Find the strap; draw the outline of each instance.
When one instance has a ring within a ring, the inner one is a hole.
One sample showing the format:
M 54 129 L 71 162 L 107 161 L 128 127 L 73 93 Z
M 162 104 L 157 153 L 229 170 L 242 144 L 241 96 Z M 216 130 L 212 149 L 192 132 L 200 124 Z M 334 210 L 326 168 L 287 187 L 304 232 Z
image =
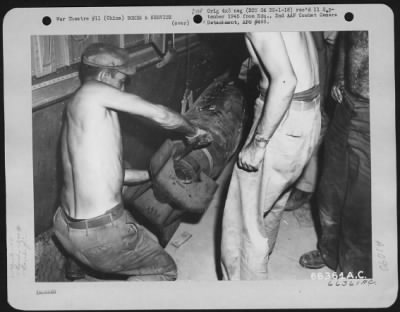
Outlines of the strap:
M 315 99 L 319 94 L 320 96 L 320 89 L 319 85 L 316 85 L 311 88 L 294 94 L 292 100 L 295 101 L 311 101 Z

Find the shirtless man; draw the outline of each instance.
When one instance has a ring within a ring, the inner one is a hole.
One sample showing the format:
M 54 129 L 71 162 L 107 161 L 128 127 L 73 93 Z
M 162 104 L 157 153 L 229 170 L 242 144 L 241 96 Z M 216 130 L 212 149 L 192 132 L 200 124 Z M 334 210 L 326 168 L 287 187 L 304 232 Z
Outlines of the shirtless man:
M 248 33 L 244 38 L 253 61 L 258 65 L 261 72 L 260 96 L 256 99 L 253 124 L 246 142 L 239 155 L 238 162 L 233 171 L 224 211 L 222 237 L 222 269 L 224 279 L 236 280 L 243 279 L 266 279 L 268 259 L 274 246 L 282 214 L 292 186 L 302 172 L 303 168 L 310 158 L 319 136 L 321 120 L 319 104 L 320 95 L 319 86 L 318 56 L 312 36 L 307 32 L 291 32 L 285 33 L 270 32 L 266 33 Z
M 122 195 L 123 184 L 142 182 L 149 179 L 149 172 L 123 168 L 121 133 L 117 111 L 146 118 L 167 130 L 173 130 L 184 135 L 187 141 L 196 148 L 207 144 L 212 140 L 207 132 L 193 126 L 183 117 L 163 106 L 150 103 L 135 95 L 124 92 L 124 84 L 127 76 L 135 73 L 135 67 L 130 63 L 128 54 L 125 50 L 99 43 L 88 47 L 83 54 L 80 75 L 82 85 L 67 105 L 61 138 L 61 148 L 63 171 L 63 183 L 61 193 L 60 206 L 54 217 L 55 234 L 69 254 L 96 272 L 111 273 L 117 278 L 132 280 L 176 280 L 176 266 L 173 260 L 164 250 L 147 230 L 138 224 L 123 206 Z
M 319 141 L 310 160 L 304 169 L 302 174 L 299 178 L 287 202 L 285 209 L 287 211 L 291 211 L 303 207 L 310 210 L 310 200 L 315 191 L 318 179 L 319 157 L 319 151 L 322 143 L 329 123 L 328 110 L 330 89 L 332 54 L 337 33 L 333 31 L 328 31 L 324 32 L 320 31 L 318 32 L 312 32 L 313 37 L 317 48 L 319 61 L 319 75 L 321 95 L 320 101 L 321 117 L 321 129 Z
M 326 265 L 346 277 L 351 275 L 372 278 L 371 239 L 371 190 L 370 167 L 370 138 L 369 115 L 369 65 L 368 32 L 364 31 L 341 32 L 338 38 L 339 50 L 337 68 L 331 94 L 337 102 L 335 113 L 325 139 L 325 149 L 321 180 L 317 193 L 317 202 L 321 224 L 321 236 L 318 243 L 318 249 L 304 254 L 300 259 L 300 264 L 307 268 L 319 268 Z

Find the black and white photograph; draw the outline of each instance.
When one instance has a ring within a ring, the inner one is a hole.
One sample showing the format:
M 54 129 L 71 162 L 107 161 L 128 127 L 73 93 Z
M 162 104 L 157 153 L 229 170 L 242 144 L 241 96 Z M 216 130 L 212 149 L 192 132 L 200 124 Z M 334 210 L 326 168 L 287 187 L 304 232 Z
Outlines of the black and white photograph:
M 12 181 L 7 192 L 11 200 L 22 201 L 19 211 L 8 212 L 13 208 L 11 202 L 7 203 L 8 223 L 8 259 L 9 280 L 30 279 L 39 302 L 45 295 L 59 310 L 63 305 L 53 303 L 61 293 L 83 290 L 93 299 L 115 283 L 124 291 L 140 288 L 143 293 L 153 286 L 174 291 L 174 287 L 196 287 L 204 282 L 216 286 L 223 299 L 231 286 L 237 295 L 242 287 L 279 289 L 282 299 L 287 284 L 289 292 L 310 294 L 337 292 L 347 298 L 373 293 L 373 288 L 385 287 L 390 272 L 396 272 L 392 237 L 397 235 L 396 221 L 384 222 L 396 213 L 394 178 L 384 196 L 385 174 L 394 170 L 395 146 L 392 123 L 374 119 L 385 101 L 392 110 L 392 91 L 378 104 L 376 94 L 392 85 L 393 72 L 383 81 L 375 78 L 383 76 L 377 60 L 376 32 L 369 26 L 305 27 L 302 19 L 297 28 L 235 27 L 235 31 L 174 31 L 169 27 L 155 27 L 141 33 L 115 28 L 115 32 L 105 30 L 102 14 L 90 16 L 103 26 L 99 31 L 60 31 L 52 33 L 27 31 L 23 54 L 29 70 L 22 83 L 30 82 L 19 95 L 10 90 L 4 106 L 10 107 L 10 99 L 20 97 L 31 106 L 19 127 L 26 128 L 29 149 L 9 142 L 22 139 L 22 135 L 6 135 L 6 169 L 15 170 L 14 180 L 24 168 L 15 169 L 16 155 L 30 159 L 25 177 L 30 183 L 32 197 L 19 198 Z M 387 162 L 380 174 L 376 164 L 384 151 L 376 149 L 387 132 Z M 202 18 L 213 20 L 215 11 L 208 9 L 192 18 L 201 27 Z M 41 23 L 63 23 L 62 14 L 48 14 Z M 95 307 L 99 305 L 70 303 L 66 308 Z M 343 307 L 364 306 L 346 299 Z M 377 217 L 382 204 L 389 214 Z M 301 307 L 316 307 L 303 298 Z M 10 108 L 5 117 L 11 119 L 16 108 Z M 331 306 L 332 297 L 319 305 Z M 131 22 L 143 17 L 131 14 Z M 271 307 L 284 307 L 274 301 Z M 125 299 L 122 306 L 131 307 Z M 224 307 L 223 301 L 215 307 Z
M 36 257 L 37 281 L 120 279 L 130 281 L 167 281 L 183 279 L 233 280 L 290 279 L 309 278 L 311 270 L 372 279 L 371 234 L 368 31 L 353 32 L 272 32 L 221 34 L 193 34 L 50 36 L 32 37 L 32 69 L 35 92 L 40 95 L 33 111 L 33 136 Z M 316 229 L 321 233 L 315 244 Z M 269 261 L 276 264 L 268 271 Z

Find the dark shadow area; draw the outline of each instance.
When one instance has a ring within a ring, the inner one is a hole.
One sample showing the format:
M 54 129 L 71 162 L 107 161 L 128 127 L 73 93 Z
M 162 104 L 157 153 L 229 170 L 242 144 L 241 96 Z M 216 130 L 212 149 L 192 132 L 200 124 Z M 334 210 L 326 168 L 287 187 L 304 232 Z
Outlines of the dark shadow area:
M 217 211 L 216 222 L 214 230 L 214 235 L 215 239 L 214 250 L 216 259 L 215 260 L 216 267 L 215 268 L 218 281 L 222 279 L 222 273 L 220 264 L 221 262 L 221 249 L 222 229 L 222 225 L 224 209 L 225 201 L 229 189 L 229 185 L 231 177 L 231 172 L 224 185 L 220 185 L 221 190 L 220 191 L 220 198 L 219 207 L 217 207 Z M 238 157 L 234 154 L 234 158 Z

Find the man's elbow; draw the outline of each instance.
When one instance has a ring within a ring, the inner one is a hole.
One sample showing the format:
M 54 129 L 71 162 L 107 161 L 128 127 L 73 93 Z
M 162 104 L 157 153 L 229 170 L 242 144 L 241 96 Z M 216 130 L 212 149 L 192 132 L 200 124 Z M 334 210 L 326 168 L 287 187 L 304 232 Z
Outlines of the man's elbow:
M 297 77 L 293 74 L 291 75 L 286 75 L 282 77 L 279 78 L 279 83 L 283 89 L 287 91 L 288 93 L 293 92 L 295 91 L 297 84 Z

